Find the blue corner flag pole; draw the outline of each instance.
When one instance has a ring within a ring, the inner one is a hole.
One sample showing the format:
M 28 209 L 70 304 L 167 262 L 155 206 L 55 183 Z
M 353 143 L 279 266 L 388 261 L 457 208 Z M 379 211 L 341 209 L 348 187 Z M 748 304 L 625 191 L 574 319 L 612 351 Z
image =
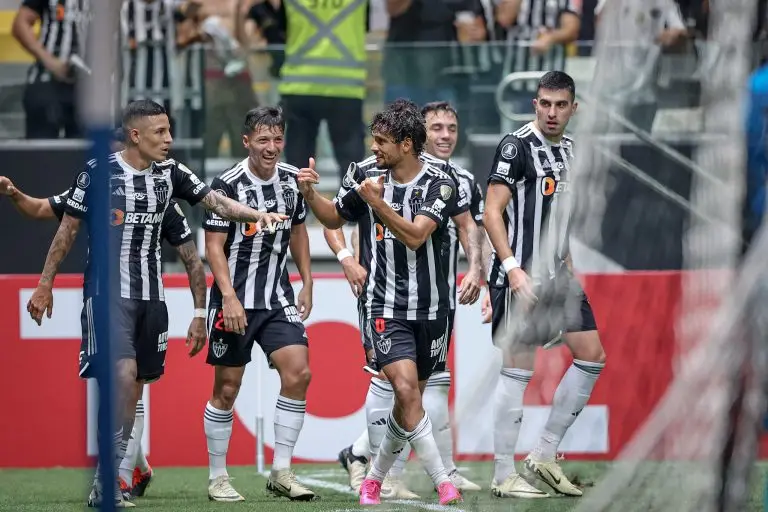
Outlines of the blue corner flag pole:
M 108 158 L 113 128 L 113 96 L 117 89 L 115 78 L 118 74 L 118 47 L 120 2 L 116 0 L 91 2 L 91 19 L 89 25 L 87 59 L 91 66 L 89 74 L 80 77 L 80 93 L 80 109 L 82 120 L 87 127 L 92 142 L 91 157 L 98 161 L 90 183 L 88 220 L 89 240 L 89 257 L 93 281 L 94 328 L 97 342 L 97 351 L 95 365 L 99 387 L 98 436 L 99 461 L 102 496 L 100 511 L 111 512 L 116 509 L 114 497 L 117 483 L 115 447 L 113 441 L 116 430 L 116 389 L 114 384 L 115 364 L 111 343 L 110 308 L 115 302 L 109 299 L 118 290 L 111 286 L 111 274 L 117 271 L 117 255 L 110 244 L 111 196 Z

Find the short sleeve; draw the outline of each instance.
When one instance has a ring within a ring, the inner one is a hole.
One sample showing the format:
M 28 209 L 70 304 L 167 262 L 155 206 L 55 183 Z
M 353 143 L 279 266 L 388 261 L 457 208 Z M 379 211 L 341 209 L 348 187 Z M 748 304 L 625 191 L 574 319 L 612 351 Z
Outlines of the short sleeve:
M 507 135 L 500 143 L 497 148 L 488 180 L 488 184 L 497 183 L 502 183 L 507 185 L 511 190 L 517 181 L 522 180 L 525 176 L 525 159 L 526 155 L 524 150 L 522 141 L 513 135 Z
M 366 213 L 368 208 L 367 204 L 360 198 L 356 190 L 357 186 L 365 179 L 365 175 L 355 163 L 351 163 L 346 174 L 342 180 L 341 188 L 334 199 L 334 203 L 339 214 L 343 218 L 348 221 L 356 221 Z
M 292 225 L 303 224 L 306 220 L 307 212 L 307 208 L 305 200 L 301 194 L 297 194 L 296 205 L 292 221 Z
M 193 240 L 192 233 L 187 220 L 178 202 L 172 201 L 166 211 L 162 222 L 161 237 L 168 241 L 170 245 L 177 247 L 185 243 Z
M 479 226 L 483 224 L 484 204 L 484 199 L 479 185 L 477 182 L 473 182 L 472 193 L 470 201 L 470 213 L 475 222 Z
M 25 0 L 22 2 L 22 6 L 26 7 L 34 11 L 42 18 L 43 14 L 48 7 L 48 2 L 44 0 Z
M 60 222 L 65 212 L 66 201 L 70 190 L 66 190 L 66 191 L 48 198 L 49 204 L 54 214 Z
M 450 212 L 454 212 L 456 207 L 457 188 L 454 180 L 447 176 L 444 178 L 439 178 L 431 182 L 426 192 L 424 200 L 416 215 L 424 215 L 435 221 L 438 225 L 442 225 L 446 220 Z
M 68 192 L 64 208 L 64 212 L 74 217 L 82 219 L 86 217 L 89 207 L 89 192 L 92 179 L 91 178 L 95 168 L 95 161 L 90 161 L 86 169 L 77 174 L 72 186 Z
M 212 189 L 199 179 L 190 169 L 180 162 L 176 162 L 171 171 L 171 176 L 173 187 L 173 197 L 185 200 L 191 205 L 195 205 L 209 193 Z
M 230 221 L 222 218 L 212 211 L 206 210 L 205 213 L 203 223 L 203 228 L 205 231 L 225 233 L 229 231 L 231 223 Z M 226 197 L 234 199 L 237 197 L 231 185 L 217 177 L 213 179 L 211 186 L 214 192 Z

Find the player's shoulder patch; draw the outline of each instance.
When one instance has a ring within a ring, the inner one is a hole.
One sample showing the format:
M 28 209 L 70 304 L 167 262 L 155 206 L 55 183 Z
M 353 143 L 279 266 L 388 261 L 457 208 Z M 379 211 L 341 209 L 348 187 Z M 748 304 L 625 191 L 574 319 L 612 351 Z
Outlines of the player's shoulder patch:
M 499 157 L 508 160 L 513 160 L 522 152 L 522 142 L 518 135 L 513 134 L 509 134 L 499 143 L 498 150 Z

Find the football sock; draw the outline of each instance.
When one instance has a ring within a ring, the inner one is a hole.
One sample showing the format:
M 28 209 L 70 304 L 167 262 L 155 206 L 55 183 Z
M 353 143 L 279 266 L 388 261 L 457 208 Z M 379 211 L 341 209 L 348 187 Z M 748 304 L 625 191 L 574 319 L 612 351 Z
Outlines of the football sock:
M 356 441 L 352 444 L 351 449 L 352 455 L 359 457 L 363 457 L 367 460 L 370 456 L 370 447 L 368 430 L 366 427 Z
M 293 451 L 303 425 L 306 408 L 306 401 L 287 398 L 282 396 L 278 396 L 275 412 L 274 419 L 275 443 L 272 470 L 276 471 L 290 468 Z
M 387 419 L 390 415 L 394 402 L 394 392 L 390 383 L 381 379 L 371 378 L 365 404 L 368 434 L 371 460 L 375 457 L 387 430 Z
M 517 442 L 523 417 L 523 399 L 525 390 L 533 375 L 533 371 L 514 368 L 510 369 L 506 368 L 502 370 L 496 389 L 494 409 L 494 480 L 500 484 L 511 475 L 516 473 L 514 457 Z
M 417 426 L 413 431 L 406 433 L 406 437 L 416 455 L 436 487 L 448 480 L 447 474 L 443 465 L 439 450 L 432 432 L 432 424 L 429 417 L 425 412 L 424 416 Z
M 452 431 L 450 422 L 448 402 L 449 398 L 450 372 L 441 372 L 431 375 L 428 381 L 422 398 L 423 406 L 433 424 L 433 434 L 445 468 L 449 474 L 456 469 L 453 459 L 453 446 Z
M 393 465 L 395 460 L 401 453 L 406 443 L 406 431 L 400 427 L 390 413 L 386 426 L 386 431 L 378 451 L 372 462 L 367 478 L 373 479 L 381 482 Z
M 398 478 L 404 473 L 406 464 L 408 460 L 411 451 L 411 447 L 409 443 L 406 443 L 403 447 L 402 451 L 395 460 L 388 474 L 393 477 Z
M 226 461 L 226 457 L 233 426 L 233 411 L 227 411 L 218 409 L 209 403 L 207 403 L 204 413 L 204 429 L 207 440 L 207 445 L 209 456 L 209 478 L 211 480 L 220 476 L 227 476 Z

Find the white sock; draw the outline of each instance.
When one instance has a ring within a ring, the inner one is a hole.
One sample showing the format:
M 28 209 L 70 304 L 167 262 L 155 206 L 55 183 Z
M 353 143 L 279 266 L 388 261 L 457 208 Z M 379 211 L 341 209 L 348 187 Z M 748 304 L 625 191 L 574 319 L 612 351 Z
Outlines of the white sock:
M 143 435 L 145 424 L 145 413 L 143 401 L 139 400 L 137 404 L 136 413 L 134 424 L 133 435 L 137 441 L 137 452 L 135 464 L 143 474 L 149 470 L 149 463 L 143 450 L 143 447 L 141 441 L 143 439 Z M 130 442 L 128 448 L 130 451 Z
M 209 456 L 209 478 L 211 480 L 220 476 L 228 476 L 226 465 L 226 457 L 233 426 L 233 411 L 228 411 L 217 409 L 208 402 L 204 412 L 204 429 L 207 440 L 207 444 Z
M 403 447 L 402 451 L 395 460 L 388 474 L 392 477 L 398 478 L 404 473 L 405 469 L 409 456 L 411 452 L 411 448 L 410 444 L 406 443 Z
M 126 433 L 122 427 L 114 433 L 113 440 L 115 451 L 114 469 L 116 475 L 119 475 L 119 469 L 121 464 L 125 457 L 127 447 L 130 434 Z M 119 486 L 116 486 L 115 497 L 118 500 L 121 496 L 121 492 Z
M 406 431 L 400 427 L 390 413 L 389 417 L 386 424 L 387 428 L 384 437 L 371 465 L 367 478 L 373 479 L 381 482 L 394 464 L 396 458 L 400 455 L 406 444 Z
M 306 400 L 294 400 L 280 395 L 277 400 L 274 419 L 275 443 L 272 470 L 276 471 L 290 468 L 293 451 L 303 425 L 306 408 Z
M 369 458 L 371 450 L 370 447 L 368 430 L 366 427 L 356 441 L 352 444 L 351 449 L 352 455 L 356 457 L 363 457 L 367 460 Z
M 367 424 L 371 461 L 375 457 L 378 451 L 387 430 L 387 422 L 394 403 L 394 392 L 390 383 L 380 379 L 372 378 L 369 387 L 365 402 Z
M 445 468 L 449 474 L 456 469 L 453 459 L 453 445 L 452 432 L 449 414 L 449 402 L 450 372 L 439 372 L 431 375 L 428 380 L 422 398 L 423 406 L 433 424 L 433 434 Z
M 543 461 L 550 461 L 555 460 L 558 447 L 567 430 L 573 423 L 588 401 L 596 381 L 604 367 L 604 364 L 574 359 L 572 364 L 566 372 L 559 384 L 554 394 L 551 411 L 543 432 L 536 447 L 533 452 L 535 459 Z
M 136 407 L 136 413 L 133 426 L 127 446 L 125 456 L 119 466 L 119 477 L 130 487 L 132 486 L 133 472 L 137 464 L 138 457 L 141 451 L 141 437 L 143 433 L 144 415 L 144 407 L 143 402 L 139 400 Z
M 503 368 L 497 386 L 495 395 L 494 414 L 494 480 L 500 484 L 511 475 L 516 473 L 514 457 L 516 446 L 523 417 L 523 399 L 525 390 L 534 372 L 529 370 Z
M 429 415 L 425 413 L 422 419 L 414 430 L 406 434 L 406 437 L 416 455 L 436 487 L 448 480 L 447 474 L 443 465 L 432 431 L 432 424 L 430 420 Z

